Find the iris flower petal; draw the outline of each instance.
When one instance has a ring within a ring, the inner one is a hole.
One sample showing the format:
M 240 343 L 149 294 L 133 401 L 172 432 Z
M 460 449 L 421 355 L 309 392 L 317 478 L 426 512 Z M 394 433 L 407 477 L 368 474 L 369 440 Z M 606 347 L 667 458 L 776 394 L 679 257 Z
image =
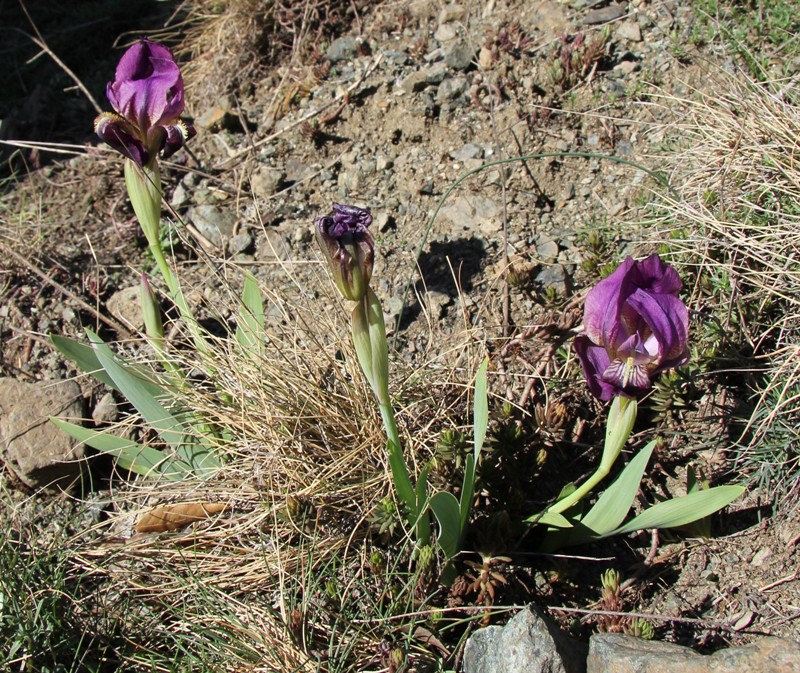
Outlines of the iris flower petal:
M 184 88 L 180 70 L 167 47 L 143 39 L 129 48 L 123 55 L 116 69 L 115 80 L 107 84 L 107 96 L 116 114 L 128 123 L 123 132 L 135 141 L 144 149 L 138 152 L 130 150 L 130 141 L 120 143 L 117 131 L 99 118 L 96 123 L 99 136 L 113 147 L 142 165 L 164 150 L 166 156 L 175 153 L 194 132 L 191 127 L 180 122 L 179 117 L 184 108 Z M 109 131 L 105 137 L 99 130 Z
M 605 348 L 595 345 L 586 335 L 579 335 L 574 338 L 574 349 L 579 358 L 591 393 L 602 401 L 608 401 L 618 392 L 619 387 L 609 383 L 602 378 L 602 374 L 607 370 L 611 363 L 609 356 Z
M 665 294 L 652 294 L 638 288 L 626 301 L 641 317 L 646 322 L 659 346 L 659 359 L 657 366 L 666 361 L 679 360 L 684 357 L 688 357 L 688 310 L 681 300 L 671 295 Z
M 574 345 L 592 394 L 605 401 L 616 395 L 638 397 L 650 387 L 653 376 L 666 369 L 685 363 L 688 359 L 688 309 L 677 296 L 683 284 L 675 270 L 655 254 L 639 263 L 629 257 L 610 275 L 601 281 L 586 295 L 584 317 L 584 334 L 577 336 Z

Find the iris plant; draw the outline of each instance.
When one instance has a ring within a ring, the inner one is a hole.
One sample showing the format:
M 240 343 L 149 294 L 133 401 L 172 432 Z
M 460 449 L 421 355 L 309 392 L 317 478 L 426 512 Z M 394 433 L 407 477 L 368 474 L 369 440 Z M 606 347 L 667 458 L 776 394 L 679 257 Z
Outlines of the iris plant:
M 655 254 L 639 262 L 629 257 L 610 275 L 595 286 L 586 296 L 584 316 L 584 333 L 575 338 L 574 346 L 591 392 L 602 401 L 613 400 L 609 411 L 604 448 L 600 465 L 594 475 L 571 494 L 555 503 L 548 511 L 558 513 L 566 510 L 590 492 L 608 473 L 621 452 L 631 433 L 637 413 L 637 399 L 646 393 L 658 372 L 686 363 L 688 359 L 688 309 L 677 296 L 683 285 L 676 271 Z
M 102 113 L 95 119 L 94 128 L 99 137 L 125 157 L 125 182 L 134 211 L 139 221 L 151 252 L 176 304 L 192 330 L 195 345 L 201 350 L 206 350 L 206 344 L 200 335 L 189 307 L 184 298 L 177 279 L 167 261 L 160 243 L 159 231 L 162 195 L 158 156 L 169 157 L 184 145 L 195 133 L 194 127 L 179 118 L 184 109 L 184 86 L 180 71 L 169 49 L 143 38 L 124 53 L 117 66 L 114 81 L 107 84 L 107 97 L 114 111 Z
M 374 240 L 368 229 L 373 220 L 369 211 L 355 206 L 334 204 L 331 212 L 315 219 L 316 237 L 339 291 L 344 298 L 355 303 L 352 315 L 352 331 L 354 344 L 360 366 L 377 399 L 387 436 L 389 461 L 396 493 L 407 509 L 407 521 L 415 530 L 418 545 L 427 545 L 430 537 L 430 519 L 426 511 L 427 496 L 425 478 L 420 478 L 417 489 L 413 486 L 405 461 L 390 399 L 388 381 L 388 347 L 382 308 L 379 300 L 369 285 L 371 279 L 374 259 Z

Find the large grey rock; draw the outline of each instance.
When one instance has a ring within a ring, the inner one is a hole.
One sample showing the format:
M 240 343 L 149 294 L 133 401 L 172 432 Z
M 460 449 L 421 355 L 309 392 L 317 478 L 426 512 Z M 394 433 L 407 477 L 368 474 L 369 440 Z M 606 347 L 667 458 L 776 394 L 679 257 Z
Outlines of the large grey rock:
M 489 627 L 475 632 L 467 641 L 464 652 L 464 673 L 583 673 L 586 669 L 586 645 L 561 632 L 558 626 L 536 608 L 530 607 L 521 611 L 503 627 Z
M 218 247 L 222 245 L 223 240 L 232 235 L 236 216 L 232 208 L 222 208 L 216 205 L 199 205 L 189 209 L 188 218 L 201 234 L 213 244 Z
M 440 215 L 452 223 L 452 233 L 456 235 L 466 232 L 480 233 L 490 238 L 502 230 L 502 210 L 498 202 L 480 195 L 467 195 L 458 197 L 447 204 L 440 210 Z
M 144 319 L 142 314 L 141 301 L 141 292 L 139 286 L 132 286 L 116 292 L 109 297 L 106 302 L 106 306 L 109 312 L 122 324 L 134 330 L 141 331 L 144 327 Z
M 48 420 L 49 415 L 74 419 L 83 417 L 83 407 L 80 387 L 72 381 L 29 383 L 3 377 L 0 381 L 0 445 L 3 461 L 24 484 L 32 488 L 53 487 L 66 488 L 80 476 L 85 447 L 77 444 Z
M 792 673 L 800 671 L 800 644 L 780 638 L 768 637 L 760 639 L 748 646 L 734 647 L 719 651 L 711 655 L 702 655 L 686 647 L 658 641 L 645 641 L 629 635 L 613 633 L 601 633 L 591 636 L 587 667 L 587 673 Z

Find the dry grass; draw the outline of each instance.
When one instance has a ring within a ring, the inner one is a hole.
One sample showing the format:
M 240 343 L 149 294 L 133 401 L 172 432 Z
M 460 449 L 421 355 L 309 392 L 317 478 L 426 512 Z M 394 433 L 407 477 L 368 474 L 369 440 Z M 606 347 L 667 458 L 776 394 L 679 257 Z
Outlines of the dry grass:
M 187 84 L 196 99 L 215 98 L 227 94 L 238 94 L 255 86 L 270 74 L 268 69 L 279 66 L 290 69 L 302 64 L 314 64 L 319 56 L 319 46 L 348 30 L 369 4 L 362 1 L 344 0 L 306 0 L 302 3 L 291 0 L 186 0 L 182 6 L 190 28 L 183 42 L 191 52 L 185 72 Z
M 114 588 L 102 610 L 109 615 L 137 615 L 117 622 L 136 647 L 122 657 L 130 666 L 153 665 L 158 670 L 176 670 L 162 659 L 167 641 L 184 642 L 198 665 L 225 666 L 224 670 L 317 670 L 314 660 L 330 660 L 334 671 L 345 661 L 369 661 L 385 633 L 381 614 L 413 609 L 414 579 L 398 579 L 408 573 L 408 548 L 382 548 L 388 567 L 377 570 L 367 562 L 371 551 L 380 548 L 368 519 L 380 500 L 391 492 L 384 433 L 371 390 L 365 384 L 351 346 L 348 316 L 329 279 L 322 277 L 317 284 L 324 296 L 313 298 L 299 290 L 293 300 L 284 291 L 264 297 L 269 315 L 281 317 L 267 326 L 266 347 L 257 359 L 244 354 L 233 339 L 214 339 L 212 357 L 203 361 L 196 353 L 176 351 L 185 371 L 214 371 L 213 376 L 186 389 L 179 402 L 200 414 L 218 433 L 226 467 L 213 479 L 172 483 L 138 480 L 113 493 L 114 517 L 94 531 L 95 542 L 76 544 L 74 572 L 101 586 Z M 468 333 L 440 364 L 435 382 L 428 373 L 395 371 L 398 417 L 412 470 L 430 458 L 439 427 L 455 425 L 455 411 L 466 410 L 465 387 L 457 366 L 471 369 Z M 161 504 L 199 501 L 227 503 L 227 511 L 181 532 L 133 535 L 133 523 L 148 509 Z M 383 589 L 398 583 L 404 587 L 389 602 L 376 599 Z M 338 607 L 328 606 L 325 581 L 334 583 Z M 233 283 L 226 285 L 233 314 L 239 312 Z M 346 617 L 338 614 L 343 606 L 361 604 Z M 342 621 L 356 617 L 367 621 L 357 628 Z M 327 651 L 332 642 L 342 651 L 337 655 Z M 419 376 L 427 376 L 426 386 L 418 385 Z M 231 279 L 241 273 L 231 267 Z
M 677 251 L 676 262 L 690 268 L 697 281 L 693 291 L 701 319 L 715 315 L 720 327 L 750 360 L 752 370 L 740 373 L 740 379 L 752 379 L 750 414 L 739 439 L 741 457 L 763 475 L 764 468 L 781 475 L 769 486 L 778 499 L 792 492 L 798 478 L 798 423 L 800 419 L 800 368 L 797 363 L 800 346 L 800 170 L 798 163 L 800 112 L 795 104 L 799 92 L 796 81 L 761 83 L 720 71 L 713 75 L 716 81 L 682 100 L 666 97 L 662 101 L 683 115 L 673 130 L 686 148 L 668 157 L 675 194 L 662 196 L 660 203 L 665 214 L 659 223 L 658 240 L 670 239 L 670 248 Z

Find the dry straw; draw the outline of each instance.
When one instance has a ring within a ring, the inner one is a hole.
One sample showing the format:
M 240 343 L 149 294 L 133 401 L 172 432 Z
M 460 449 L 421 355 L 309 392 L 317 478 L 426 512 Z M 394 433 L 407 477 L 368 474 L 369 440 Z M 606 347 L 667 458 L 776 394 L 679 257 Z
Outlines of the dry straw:
M 709 76 L 714 81 L 680 99 L 663 95 L 660 101 L 680 117 L 671 130 L 684 148 L 668 156 L 668 168 L 675 193 L 662 195 L 659 201 L 666 215 L 659 223 L 658 240 L 670 239 L 670 247 L 678 251 L 678 260 L 712 273 L 722 271 L 730 281 L 730 298 L 723 328 L 740 331 L 732 335 L 752 351 L 761 382 L 754 391 L 754 407 L 739 440 L 745 457 L 758 454 L 778 425 L 796 427 L 800 421 L 800 367 L 797 362 L 800 349 L 800 122 L 798 81 L 756 82 L 742 74 L 732 75 L 721 70 Z M 787 480 L 779 490 L 790 493 L 797 478 L 796 449 L 781 470 Z M 780 440 L 797 442 L 796 432 L 793 437 Z

